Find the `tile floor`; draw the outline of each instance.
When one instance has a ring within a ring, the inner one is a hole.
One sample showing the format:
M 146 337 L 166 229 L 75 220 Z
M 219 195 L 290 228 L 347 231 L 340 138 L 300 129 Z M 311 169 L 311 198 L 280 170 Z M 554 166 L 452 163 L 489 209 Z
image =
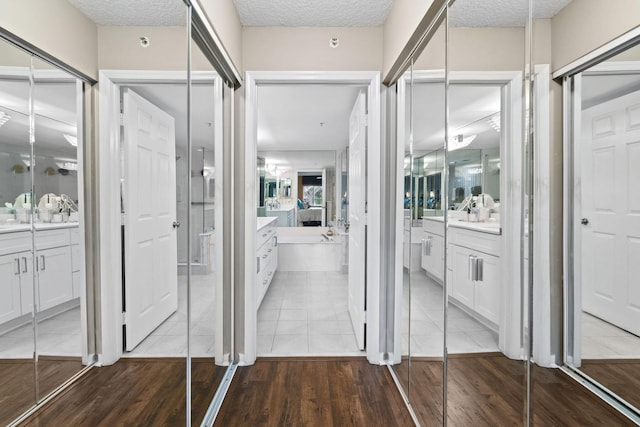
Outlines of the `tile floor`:
M 70 356 L 81 357 L 80 316 L 80 307 L 78 306 L 50 318 L 41 321 L 38 325 L 38 332 L 37 349 L 39 355 L 54 356 Z M 34 334 L 31 322 L 0 336 L 0 358 L 32 358 L 34 351 Z
M 443 351 L 444 320 L 443 299 L 443 287 L 423 272 L 416 272 L 411 274 L 411 324 L 410 332 L 411 354 L 416 357 L 442 357 Z M 450 354 L 457 353 L 498 352 L 498 334 L 479 322 L 459 308 L 450 304 L 447 311 L 448 321 L 447 349 Z M 405 271 L 403 295 L 404 308 L 402 317 L 403 321 L 403 354 L 407 354 L 409 349 L 409 277 Z
M 132 351 L 123 353 L 123 357 L 187 357 L 187 347 L 186 276 L 180 275 L 178 279 L 178 310 L 157 328 Z M 215 330 L 215 274 L 192 275 L 191 288 L 191 355 L 195 357 L 205 357 L 214 355 Z
M 257 352 L 258 356 L 349 356 L 366 355 L 358 350 L 348 311 L 348 283 L 346 274 L 338 272 L 289 272 L 277 271 L 258 310 L 258 323 Z
M 583 311 L 582 316 L 582 359 L 627 359 L 640 358 L 640 337 L 632 334 Z
M 178 310 L 144 340 L 131 352 L 125 352 L 122 357 L 173 357 L 186 356 L 186 276 L 179 276 L 178 299 Z M 192 275 L 192 311 L 191 352 L 194 357 L 213 356 L 215 332 L 215 298 L 214 275 Z M 39 323 L 38 332 L 38 353 L 42 355 L 65 356 L 81 356 L 81 343 L 80 308 L 76 307 Z M 32 358 L 34 349 L 33 329 L 30 323 L 0 336 L 0 358 Z

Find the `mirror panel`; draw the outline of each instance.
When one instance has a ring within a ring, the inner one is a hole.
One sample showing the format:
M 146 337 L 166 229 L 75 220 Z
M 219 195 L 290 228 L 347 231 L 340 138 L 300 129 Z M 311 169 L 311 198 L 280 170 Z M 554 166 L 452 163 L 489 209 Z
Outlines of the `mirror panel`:
M 525 84 L 526 25 L 528 17 L 528 0 L 515 0 L 492 16 L 483 20 L 475 18 L 473 0 L 458 0 L 448 8 L 449 42 L 447 47 L 448 109 L 446 168 L 447 172 L 446 189 L 447 289 L 448 297 L 446 327 L 447 367 L 447 420 L 450 425 L 466 425 L 480 418 L 489 424 L 523 424 L 526 399 L 526 364 L 523 360 L 522 288 L 520 284 L 521 202 L 518 191 L 512 193 L 510 188 L 520 188 L 522 159 L 519 154 L 523 136 L 524 110 L 521 90 Z M 500 410 L 489 413 L 482 410 L 496 400 L 500 400 Z
M 33 297 L 34 277 L 32 268 L 33 258 L 33 243 L 31 227 L 31 207 L 26 205 L 32 194 L 31 171 L 30 120 L 29 112 L 31 87 L 30 80 L 31 56 L 25 52 L 0 40 L 0 158 L 0 398 L 0 424 L 6 425 L 36 403 L 36 391 L 34 358 Z
M 36 283 L 35 303 L 38 400 L 42 399 L 83 367 L 82 358 L 87 356 L 86 343 L 83 350 L 82 337 L 86 332 L 86 321 L 83 328 L 81 317 L 85 312 L 84 289 L 84 235 L 80 222 L 81 215 L 79 194 L 82 188 L 82 162 L 78 161 L 78 146 L 82 147 L 82 140 L 79 136 L 79 118 L 82 110 L 79 104 L 81 85 L 76 78 L 34 57 L 32 61 L 33 85 L 34 138 L 32 164 L 33 188 L 33 226 L 35 235 L 34 268 Z

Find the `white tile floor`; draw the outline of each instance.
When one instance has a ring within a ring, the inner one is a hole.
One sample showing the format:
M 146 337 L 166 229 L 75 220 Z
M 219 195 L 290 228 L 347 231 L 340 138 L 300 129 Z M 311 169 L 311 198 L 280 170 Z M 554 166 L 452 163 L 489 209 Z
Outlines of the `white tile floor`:
M 178 279 L 178 310 L 164 322 L 137 346 L 133 351 L 124 353 L 123 357 L 187 357 L 187 347 L 186 276 L 180 275 Z M 191 289 L 191 356 L 196 357 L 204 357 L 213 356 L 214 352 L 215 328 L 215 274 L 205 275 L 192 274 Z
M 443 353 L 444 317 L 443 302 L 443 288 L 423 272 L 416 272 L 411 275 L 411 327 L 410 332 L 411 354 L 416 357 L 442 357 Z M 460 309 L 450 304 L 447 311 L 448 321 L 447 349 L 449 354 L 458 353 L 498 352 L 498 335 Z M 407 354 L 409 350 L 409 287 L 408 275 L 405 271 L 403 305 L 403 354 Z
M 257 348 L 258 356 L 347 356 L 366 355 L 358 350 L 348 311 L 348 288 L 347 275 L 339 272 L 287 272 L 277 271 L 258 311 L 258 325 Z
M 39 322 L 38 327 L 37 351 L 40 356 L 64 356 L 81 357 L 80 320 L 80 310 L 79 306 Z M 34 351 L 34 333 L 32 324 L 29 323 L 0 336 L 0 358 L 32 358 Z
M 632 334 L 583 311 L 582 316 L 582 359 L 631 359 L 640 358 L 640 337 Z

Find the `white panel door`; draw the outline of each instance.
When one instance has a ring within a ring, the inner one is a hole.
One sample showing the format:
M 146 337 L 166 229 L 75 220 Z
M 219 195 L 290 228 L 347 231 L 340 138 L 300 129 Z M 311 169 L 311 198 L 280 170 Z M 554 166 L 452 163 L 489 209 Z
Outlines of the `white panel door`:
M 20 254 L 12 254 L 8 255 L 0 256 L 0 324 L 21 316 L 21 273 Z
M 582 248 L 575 248 L 580 251 L 582 271 L 583 310 L 635 334 L 640 335 L 640 289 L 638 285 L 640 274 L 640 198 L 637 193 L 640 182 L 640 90 L 585 110 L 582 117 L 581 160 L 581 217 L 575 219 L 582 222 L 581 229 Z
M 175 131 L 174 119 L 166 113 L 132 91 L 128 89 L 124 94 L 124 118 L 125 184 L 124 188 L 125 226 L 125 270 L 126 350 L 131 351 L 150 333 L 177 310 L 177 232 L 173 225 L 176 220 Z
M 357 99 L 350 116 L 349 139 L 349 173 L 348 186 L 349 208 L 349 248 L 348 281 L 349 311 L 359 349 L 364 350 L 365 346 L 365 322 L 366 270 L 365 266 L 366 258 L 366 110 L 366 101 L 364 93 L 360 93 Z

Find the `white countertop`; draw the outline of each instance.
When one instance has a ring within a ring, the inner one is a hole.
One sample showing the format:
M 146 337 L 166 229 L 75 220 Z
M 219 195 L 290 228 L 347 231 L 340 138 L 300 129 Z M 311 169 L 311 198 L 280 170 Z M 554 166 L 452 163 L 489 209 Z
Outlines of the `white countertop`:
M 267 216 L 268 217 L 257 217 L 257 230 L 260 230 L 268 225 L 275 222 L 279 218 L 275 217 L 271 217 Z
M 266 212 L 268 216 L 269 212 L 288 212 L 294 209 L 294 206 L 290 205 L 292 206 L 283 206 L 273 209 L 275 208 L 266 208 Z
M 448 225 L 452 227 L 461 228 L 482 232 L 498 235 L 501 235 L 501 226 L 499 222 L 467 222 L 469 221 L 453 218 L 448 218 Z M 443 223 L 445 218 L 442 216 L 437 217 L 435 216 L 433 217 L 423 217 L 422 220 L 433 221 Z
M 65 223 L 38 223 L 34 224 L 35 231 L 40 231 L 56 229 L 71 228 L 77 228 L 80 224 L 77 222 L 69 222 Z M 24 224 L 18 223 L 16 224 L 0 224 L 0 234 L 17 232 L 30 231 L 32 226 L 29 224 Z

